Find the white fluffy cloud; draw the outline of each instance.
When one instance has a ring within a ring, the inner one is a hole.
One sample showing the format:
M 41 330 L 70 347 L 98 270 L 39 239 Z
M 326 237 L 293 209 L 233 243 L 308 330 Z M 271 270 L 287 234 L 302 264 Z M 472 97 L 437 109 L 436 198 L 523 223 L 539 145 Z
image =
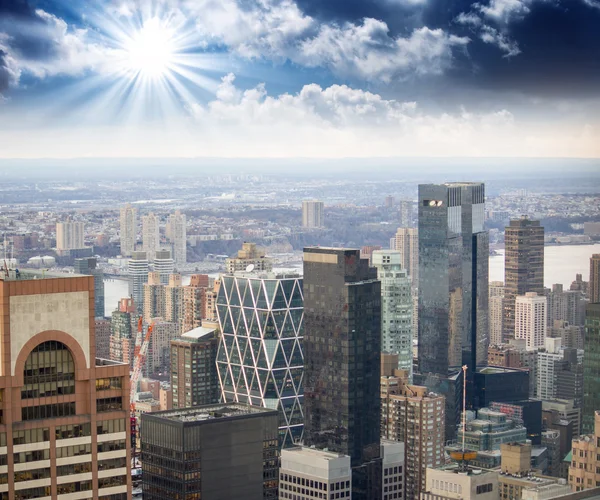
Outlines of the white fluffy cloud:
M 188 7 L 195 15 L 198 29 L 213 41 L 223 43 L 236 53 L 247 58 L 265 58 L 276 61 L 288 60 L 304 66 L 329 68 L 339 76 L 388 81 L 394 78 L 405 78 L 412 75 L 438 74 L 451 67 L 454 49 L 465 46 L 469 39 L 453 36 L 440 29 L 433 30 L 426 27 L 415 30 L 407 37 L 392 37 L 386 22 L 366 17 L 359 23 L 347 23 L 340 25 L 329 23 L 321 24 L 301 11 L 293 0 L 254 0 L 242 3 L 238 0 L 196 0 L 189 2 Z
M 496 29 L 487 25 L 483 25 L 479 34 L 481 40 L 487 43 L 495 45 L 504 52 L 504 57 L 510 57 L 518 55 L 521 51 L 518 45 L 515 41 L 510 39 L 504 34 L 500 32 Z

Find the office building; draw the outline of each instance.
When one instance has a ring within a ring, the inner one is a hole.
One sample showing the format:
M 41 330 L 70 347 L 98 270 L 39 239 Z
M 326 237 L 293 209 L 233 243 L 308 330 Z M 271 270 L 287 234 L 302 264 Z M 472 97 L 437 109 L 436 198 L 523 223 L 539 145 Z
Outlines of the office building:
M 600 487 L 600 411 L 594 411 L 594 432 L 574 438 L 572 444 L 572 462 L 569 468 L 569 484 L 574 491 Z
M 410 227 L 399 227 L 395 235 L 391 240 L 390 248 L 399 251 L 401 255 L 401 262 L 402 268 L 407 270 L 411 278 L 414 287 L 418 287 L 419 277 L 419 248 L 418 229 Z
M 255 271 L 257 272 L 262 271 L 271 272 L 273 267 L 272 259 L 266 257 L 264 251 L 254 243 L 244 242 L 236 257 L 226 259 L 226 269 L 228 274 L 233 274 L 237 272 Z
M 165 315 L 164 317 L 166 321 L 177 324 L 181 332 L 181 329 L 183 324 L 184 314 L 184 288 L 182 285 L 182 279 L 180 274 L 170 274 L 168 285 L 164 287 L 165 305 Z
M 59 255 L 69 255 L 69 250 L 85 249 L 84 238 L 84 223 L 75 221 L 68 220 L 68 221 L 56 224 L 56 250 Z
M 199 274 L 195 274 L 190 277 L 190 281 L 189 285 L 183 287 L 183 309 L 182 332 L 186 332 L 202 325 L 202 320 L 207 317 L 207 294 L 209 290 L 209 279 L 208 275 Z
M 586 301 L 582 292 L 578 290 L 564 290 L 563 284 L 554 284 L 551 290 L 546 293 L 548 300 L 548 324 L 550 328 L 558 321 L 567 323 L 574 326 L 583 326 L 585 319 L 585 311 Z
M 155 254 L 160 248 L 159 217 L 153 213 L 149 213 L 148 215 L 142 217 L 142 243 L 143 251 L 146 252 L 147 258 L 150 262 L 154 261 Z
M 493 402 L 488 406 L 492 410 L 506 414 L 510 419 L 522 421 L 527 431 L 527 438 L 532 444 L 537 446 L 541 445 L 542 425 L 542 402 L 538 400 L 524 400 L 511 403 L 501 402 Z
M 486 364 L 489 340 L 488 333 L 488 270 L 489 248 L 488 233 L 484 229 L 485 188 L 483 183 L 451 183 L 439 185 L 419 185 L 419 333 L 418 346 L 419 370 L 423 384 L 446 397 L 446 416 L 450 419 L 446 426 L 447 440 L 453 439 L 460 416 L 462 390 L 460 366 L 467 365 L 467 406 L 471 408 L 474 395 L 473 386 L 473 375 L 477 364 Z
M 222 401 L 240 402 L 279 410 L 280 417 L 280 445 L 287 448 L 302 439 L 304 419 L 303 406 L 303 310 L 302 279 L 297 275 L 277 275 L 273 273 L 237 273 L 237 275 L 223 275 L 216 306 L 221 335 L 217 359 L 217 367 Z
M 300 500 L 329 499 L 331 494 L 336 498 L 351 498 L 352 484 L 352 476 L 349 456 L 333 452 L 304 447 L 294 447 L 281 450 L 281 466 L 279 472 L 279 499 Z
M 105 316 L 105 304 L 104 281 L 104 275 L 102 270 L 98 267 L 96 258 L 83 258 L 74 260 L 74 270 L 76 274 L 89 275 L 94 276 L 94 285 L 95 289 L 94 300 L 94 304 L 95 316 L 99 318 Z
M 132 298 L 123 298 L 119 303 L 117 309 L 112 313 L 111 320 L 111 332 L 109 349 L 110 359 L 113 361 L 124 363 L 129 365 L 132 370 L 133 366 L 133 358 L 135 342 L 135 334 L 138 322 L 138 318 Z
M 555 413 L 562 419 L 572 424 L 572 431 L 574 437 L 581 435 L 581 417 L 582 413 L 580 408 L 575 407 L 573 400 L 555 399 L 553 400 L 546 400 L 542 401 L 542 409 L 543 413 Z
M 96 317 L 94 322 L 95 324 L 96 357 L 102 359 L 110 359 L 110 349 L 111 325 L 111 319 L 100 318 Z
M 411 282 L 406 270 L 401 267 L 401 252 L 390 250 L 379 250 L 372 253 L 372 264 L 377 270 L 377 275 L 381 283 L 381 348 L 383 352 L 398 354 L 398 368 L 408 372 L 409 381 L 412 382 L 413 361 L 412 322 L 412 315 L 413 303 L 411 291 Z
M 544 347 L 547 334 L 547 300 L 545 296 L 541 296 L 534 292 L 527 292 L 526 294 L 517 296 L 515 300 L 514 321 L 514 338 L 526 340 L 526 350 L 537 350 Z
M 3 351 L 0 382 L 1 440 L 0 454 L 1 468 L 0 497 L 14 499 L 41 498 L 54 499 L 70 498 L 126 500 L 131 497 L 129 416 L 129 366 L 96 357 L 94 322 L 94 283 L 92 277 L 20 269 L 19 276 L 13 271 L 0 276 L 0 334 Z
M 590 260 L 589 294 L 590 303 L 600 303 L 600 254 L 593 254 Z
M 186 215 L 177 210 L 175 213 L 169 216 L 167 221 L 168 237 L 172 243 L 173 247 L 173 255 L 175 263 L 178 266 L 184 265 L 187 261 L 187 253 L 186 246 L 187 242 L 186 223 Z
M 536 396 L 537 382 L 537 357 L 538 351 L 530 351 L 526 350 L 525 340 L 520 340 L 511 339 L 509 344 L 491 345 L 488 351 L 488 365 L 498 367 L 515 368 L 528 371 L 529 375 L 529 397 L 532 398 Z
M 514 337 L 515 333 L 515 303 L 517 296 L 521 296 L 529 292 L 534 292 L 541 296 L 544 291 L 544 230 L 539 221 L 532 220 L 524 216 L 519 219 L 510 221 L 509 226 L 505 228 L 505 296 L 506 304 L 505 308 L 504 329 L 506 339 Z
M 495 281 L 490 283 L 489 288 L 489 318 L 490 346 L 503 344 L 504 320 L 504 282 Z
M 400 226 L 408 228 L 413 227 L 414 224 L 413 219 L 413 201 L 404 199 L 406 200 L 400 200 L 399 204 Z
M 489 366 L 478 369 L 474 376 L 475 396 L 473 400 L 473 409 L 487 408 L 492 402 L 511 402 L 526 400 L 529 398 L 529 379 L 530 373 L 524 369 L 520 369 L 501 367 Z M 512 389 L 509 391 L 505 390 L 508 386 Z
M 278 496 L 278 464 L 279 458 L 278 435 L 278 416 L 277 411 L 239 403 L 225 403 L 192 408 L 142 414 L 141 421 L 143 432 L 141 436 L 142 488 L 144 500 L 162 500 L 183 495 L 187 498 L 196 498 L 204 500 L 229 499 L 255 499 L 276 500 Z
M 160 281 L 160 274 L 156 272 L 148 272 L 148 281 L 143 286 L 143 295 L 144 299 L 143 312 L 143 318 L 146 323 L 150 323 L 155 318 L 160 318 L 165 319 L 165 287 Z
M 175 266 L 174 261 L 169 250 L 159 250 L 154 253 L 153 268 L 154 272 L 159 273 L 160 277 L 160 281 L 163 285 L 167 285 L 169 282 L 169 276 L 174 273 Z
M 595 411 L 600 410 L 600 303 L 588 304 L 586 311 L 585 334 L 585 341 L 583 367 L 584 375 L 583 420 L 583 432 L 590 433 L 593 431 Z
M 560 432 L 556 430 L 547 430 L 542 432 L 542 442 L 541 440 L 542 447 L 546 448 L 548 453 L 548 467 L 547 471 L 548 475 L 555 477 L 560 477 L 560 473 L 562 458 L 560 444 Z
M 138 314 L 143 314 L 144 300 L 144 284 L 148 282 L 149 263 L 147 257 L 146 252 L 140 251 L 134 251 L 131 258 L 128 262 L 129 294 L 133 299 L 134 305 Z
M 128 204 L 120 209 L 120 249 L 122 257 L 130 257 L 135 249 L 137 237 L 137 209 Z
M 426 475 L 426 487 L 424 492 L 420 495 L 420 500 L 498 500 L 499 496 L 498 487 L 498 472 L 486 470 L 476 469 L 469 467 L 463 467 L 456 464 L 454 464 L 438 469 L 428 468 Z
M 216 329 L 199 327 L 182 334 L 179 338 L 171 341 L 171 370 L 172 408 L 188 408 L 197 406 L 218 403 L 220 394 L 216 365 L 216 360 L 218 344 L 218 337 Z
M 302 202 L 302 226 L 305 228 L 320 228 L 324 227 L 324 204 L 322 201 L 310 200 L 306 200 Z
M 405 456 L 404 443 L 387 440 L 381 440 L 382 469 L 382 475 L 381 479 L 382 485 L 382 500 L 404 499 L 405 478 Z
M 393 368 L 395 361 L 390 365 L 386 361 L 387 355 L 384 354 L 382 363 L 381 392 L 381 438 L 404 443 L 404 451 L 405 483 L 404 496 L 407 500 L 418 499 L 425 486 L 425 472 L 428 467 L 439 467 L 445 463 L 444 449 L 445 435 L 444 397 L 428 391 L 426 387 L 407 384 L 406 373 Z
M 304 354 L 304 407 L 305 417 L 304 440 L 307 445 L 349 455 L 353 469 L 353 499 L 378 498 L 380 492 L 370 491 L 370 486 L 380 488 L 381 463 L 379 449 L 379 429 L 381 414 L 379 392 L 381 337 L 381 284 L 376 278 L 376 270 L 369 267 L 366 260 L 360 259 L 359 250 L 334 248 L 305 248 L 304 253 Z

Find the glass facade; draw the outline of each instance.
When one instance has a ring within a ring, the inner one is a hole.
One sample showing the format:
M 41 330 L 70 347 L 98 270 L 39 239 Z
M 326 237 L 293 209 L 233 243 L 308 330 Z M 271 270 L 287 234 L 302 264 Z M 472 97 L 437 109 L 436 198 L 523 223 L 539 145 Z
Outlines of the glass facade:
M 59 341 L 48 341 L 39 345 L 31 352 L 26 361 L 24 372 L 24 385 L 21 392 L 22 399 L 36 398 L 60 395 L 75 394 L 75 368 L 73 358 L 67 347 Z
M 374 268 L 369 268 L 367 259 L 361 259 L 359 250 L 324 248 L 304 248 L 305 360 L 305 440 L 306 445 L 350 455 L 353 470 L 379 456 L 379 434 L 381 414 L 380 393 L 381 321 L 381 286 Z M 353 475 L 353 499 L 355 491 Z
M 589 434 L 594 432 L 594 419 L 595 411 L 600 410 L 600 303 L 588 304 L 586 311 L 585 332 L 585 341 L 583 367 L 584 375 L 583 421 L 583 434 Z
M 223 275 L 216 306 L 220 328 L 222 333 L 217 354 L 217 367 L 222 400 L 228 402 L 239 402 L 279 410 L 280 416 L 280 442 L 283 447 L 290 446 L 302 439 L 304 423 L 303 400 L 303 374 L 304 370 L 303 339 L 303 302 L 302 279 L 297 276 L 273 279 L 256 276 Z

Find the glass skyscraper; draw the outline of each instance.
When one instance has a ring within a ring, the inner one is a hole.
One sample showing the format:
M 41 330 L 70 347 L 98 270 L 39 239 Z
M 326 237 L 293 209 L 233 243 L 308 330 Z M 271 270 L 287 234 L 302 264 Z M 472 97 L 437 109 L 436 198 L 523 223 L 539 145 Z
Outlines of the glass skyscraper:
M 381 463 L 379 455 L 381 406 L 380 398 L 381 320 L 381 285 L 374 268 L 369 267 L 367 259 L 361 259 L 359 250 L 332 248 L 304 248 L 305 372 L 305 421 L 304 440 L 306 445 L 350 455 L 353 470 L 352 497 L 357 500 L 381 497 L 372 488 L 381 484 Z
M 584 379 L 583 420 L 583 433 L 594 433 L 595 411 L 600 410 L 600 303 L 588 304 L 586 311 L 584 353 L 583 365 Z
M 302 343 L 303 335 L 303 282 L 298 275 L 277 275 L 273 273 L 261 272 L 257 273 L 239 273 L 223 276 L 217 299 L 217 315 L 222 334 L 217 355 L 217 367 L 222 400 L 226 402 L 239 402 L 279 410 L 280 418 L 280 443 L 282 447 L 291 446 L 302 438 L 304 418 L 303 407 L 303 374 L 304 360 Z
M 419 324 L 418 347 L 419 370 L 423 385 L 434 385 L 433 389 L 446 395 L 447 438 L 454 438 L 455 429 L 454 419 L 459 419 L 460 409 L 455 407 L 460 400 L 455 391 L 458 380 L 456 376 L 462 365 L 468 365 L 468 407 L 473 399 L 473 375 L 478 363 L 485 364 L 487 359 L 488 335 L 488 274 L 489 244 L 488 233 L 484 229 L 484 213 L 485 191 L 483 183 L 449 183 L 437 185 L 419 185 Z

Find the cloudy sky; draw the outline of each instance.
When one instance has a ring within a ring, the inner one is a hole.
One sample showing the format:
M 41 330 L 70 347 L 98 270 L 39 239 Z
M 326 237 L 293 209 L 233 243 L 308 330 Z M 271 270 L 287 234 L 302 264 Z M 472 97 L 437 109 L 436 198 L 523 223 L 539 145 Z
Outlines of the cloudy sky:
M 600 157 L 600 0 L 23 0 L 0 0 L 0 158 L 141 157 L 308 157 L 419 156 Z

